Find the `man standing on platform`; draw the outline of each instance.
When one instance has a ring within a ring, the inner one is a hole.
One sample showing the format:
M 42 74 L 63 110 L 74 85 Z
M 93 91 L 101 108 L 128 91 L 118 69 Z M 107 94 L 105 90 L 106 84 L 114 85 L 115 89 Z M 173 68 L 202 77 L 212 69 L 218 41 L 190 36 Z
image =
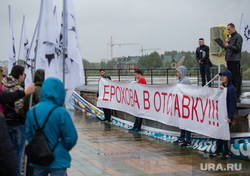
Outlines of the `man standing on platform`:
M 129 129 L 129 131 L 138 132 L 141 130 L 141 126 L 142 124 L 143 118 L 137 117 L 135 117 L 135 122 L 133 128 Z M 135 77 L 138 81 L 138 83 L 143 84 L 147 84 L 147 83 L 144 77 L 143 76 L 143 72 L 140 70 L 135 70 Z
M 106 121 L 111 122 L 111 109 L 105 108 L 103 108 L 105 119 L 102 121 Z M 104 69 L 100 69 L 99 72 L 102 78 L 105 78 L 111 80 L 111 77 L 106 75 L 105 70 Z M 99 93 L 99 89 L 97 92 L 97 99 L 96 99 L 98 102 Z
M 226 51 L 225 59 L 227 63 L 228 70 L 230 70 L 232 74 L 232 83 L 235 87 L 237 92 L 237 102 L 239 102 L 239 98 L 241 93 L 241 82 L 242 82 L 240 70 L 240 66 L 241 54 L 242 44 L 243 40 L 240 34 L 238 34 L 233 23 L 231 23 L 227 25 L 227 30 L 231 37 L 228 36 L 225 43 L 224 44 Z
M 200 66 L 200 72 L 202 79 L 202 85 L 203 87 L 206 83 L 206 79 L 207 77 L 207 82 L 209 82 L 211 80 L 210 69 L 209 51 L 209 47 L 204 44 L 204 40 L 205 39 L 201 38 L 199 40 L 199 46 L 196 50 L 196 58 Z M 207 86 L 211 87 L 211 83 Z M 206 75 L 206 78 L 205 77 Z

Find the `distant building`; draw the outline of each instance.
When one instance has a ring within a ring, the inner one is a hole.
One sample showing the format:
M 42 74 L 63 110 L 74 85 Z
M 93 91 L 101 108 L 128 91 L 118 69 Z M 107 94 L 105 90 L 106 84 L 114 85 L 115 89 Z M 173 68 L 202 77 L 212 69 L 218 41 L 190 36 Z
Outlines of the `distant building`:
M 171 64 L 171 68 L 177 68 L 177 67 L 182 65 L 185 59 L 185 55 L 183 54 L 178 54 L 174 55 L 163 55 L 161 56 L 163 64 L 165 65 L 167 62 Z
M 137 64 L 140 58 L 139 56 L 131 56 L 127 57 L 124 57 L 118 58 L 114 65 L 114 68 L 117 69 L 130 69 L 132 71 L 137 68 Z
M 107 63 L 109 60 L 107 59 L 101 59 L 101 62 Z

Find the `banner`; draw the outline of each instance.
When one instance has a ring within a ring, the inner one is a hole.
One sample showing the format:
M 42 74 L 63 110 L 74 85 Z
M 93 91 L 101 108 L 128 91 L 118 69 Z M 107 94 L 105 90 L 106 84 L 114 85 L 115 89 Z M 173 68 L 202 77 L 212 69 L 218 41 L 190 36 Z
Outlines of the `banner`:
M 240 28 L 239 32 L 243 39 L 245 47 L 248 52 L 250 52 L 250 29 L 246 22 L 244 17 L 242 13 L 241 17 L 241 21 Z
M 179 84 L 157 85 L 145 85 L 134 82 L 124 83 L 126 82 L 114 82 L 107 79 L 101 78 L 99 85 L 99 96 L 97 104 L 98 107 L 108 108 L 126 112 L 135 116 L 152 120 L 193 132 L 217 139 L 229 140 L 230 138 L 229 126 L 227 120 L 227 113 L 226 98 L 227 92 L 226 87 L 223 91 L 217 88 L 208 88 Z

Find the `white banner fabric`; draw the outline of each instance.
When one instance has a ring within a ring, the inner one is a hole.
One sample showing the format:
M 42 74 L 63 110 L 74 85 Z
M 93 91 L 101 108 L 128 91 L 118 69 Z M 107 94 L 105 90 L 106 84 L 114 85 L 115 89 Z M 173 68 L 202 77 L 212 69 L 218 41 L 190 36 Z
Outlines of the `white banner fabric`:
M 160 122 L 164 124 L 173 126 L 213 138 L 225 140 L 229 140 L 230 138 L 229 125 L 227 121 L 227 108 L 226 103 L 227 89 L 221 90 L 218 88 L 206 88 L 195 86 L 180 84 L 156 85 L 145 85 L 134 82 L 114 82 L 108 79 L 101 78 L 99 82 L 99 95 L 97 105 L 99 107 L 108 108 L 126 112 L 135 116 Z

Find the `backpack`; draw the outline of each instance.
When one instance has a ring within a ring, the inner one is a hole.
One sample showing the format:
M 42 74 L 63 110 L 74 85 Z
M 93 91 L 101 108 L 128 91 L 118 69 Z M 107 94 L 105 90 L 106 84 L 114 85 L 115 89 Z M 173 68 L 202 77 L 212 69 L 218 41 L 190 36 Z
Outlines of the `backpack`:
M 57 145 L 60 141 L 59 138 L 55 145 L 52 150 L 51 150 L 49 146 L 45 135 L 43 131 L 44 128 L 48 119 L 51 114 L 58 106 L 55 106 L 49 113 L 41 129 L 39 126 L 35 113 L 35 107 L 33 108 L 33 112 L 37 127 L 36 132 L 32 139 L 29 143 L 25 148 L 25 152 L 28 158 L 29 163 L 36 164 L 34 165 L 48 166 L 54 161 L 55 157 L 53 153 Z

